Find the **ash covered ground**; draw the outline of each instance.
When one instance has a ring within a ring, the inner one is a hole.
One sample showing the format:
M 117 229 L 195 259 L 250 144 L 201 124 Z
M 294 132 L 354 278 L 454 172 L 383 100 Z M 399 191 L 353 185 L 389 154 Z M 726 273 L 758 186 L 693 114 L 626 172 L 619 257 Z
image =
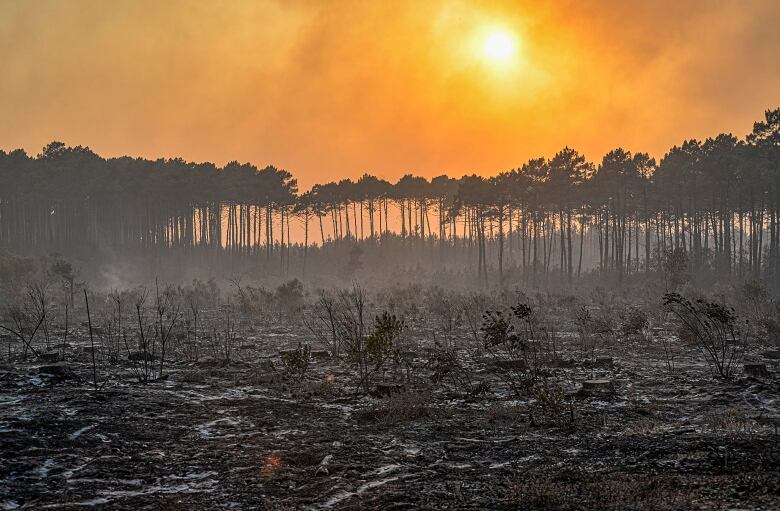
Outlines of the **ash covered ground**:
M 758 334 L 745 343 L 727 378 L 719 376 L 695 340 L 681 338 L 674 314 L 651 311 L 638 325 L 634 306 L 572 303 L 570 299 L 548 297 L 533 304 L 531 316 L 513 313 L 508 306 L 523 300 L 511 298 L 502 316 L 510 325 L 502 331 L 494 313 L 501 305 L 473 297 L 463 299 L 473 306 L 434 307 L 433 302 L 406 311 L 395 301 L 376 300 L 365 312 L 366 367 L 335 328 L 315 299 L 294 314 L 279 312 L 260 321 L 257 312 L 237 307 L 232 320 L 222 307 L 200 312 L 200 327 L 171 307 L 156 328 L 154 303 L 140 323 L 128 305 L 123 327 L 107 312 L 90 324 L 81 320 L 67 329 L 51 327 L 45 344 L 37 340 L 28 350 L 10 334 L 4 334 L 0 379 L 0 504 L 5 509 L 550 509 L 780 509 L 780 448 L 778 443 L 779 347 Z M 172 322 L 164 355 L 158 343 L 139 351 L 141 330 L 152 340 Z M 383 328 L 378 310 L 392 309 Z M 343 291 L 345 311 L 352 292 Z M 492 345 L 493 334 L 506 336 Z

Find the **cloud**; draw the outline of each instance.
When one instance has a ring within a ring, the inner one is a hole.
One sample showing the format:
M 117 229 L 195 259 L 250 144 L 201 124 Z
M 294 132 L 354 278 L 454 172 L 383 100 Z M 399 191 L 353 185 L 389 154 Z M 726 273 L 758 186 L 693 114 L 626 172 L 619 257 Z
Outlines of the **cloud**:
M 441 1 L 437 2 L 189 1 L 11 1 L 0 3 L 0 52 L 4 59 L 4 79 L 0 81 L 0 147 L 23 147 L 33 153 L 52 138 L 88 146 L 105 155 L 179 156 L 222 163 L 233 159 L 275 164 L 293 171 L 303 185 L 372 171 L 392 179 L 412 170 L 430 176 L 446 172 L 456 175 L 473 171 L 487 174 L 517 166 L 535 155 L 549 155 L 564 145 L 576 146 L 594 160 L 616 145 L 661 156 L 667 147 L 689 137 L 704 137 L 725 130 L 742 136 L 764 109 L 780 105 L 780 69 L 775 62 L 780 43 L 775 21 L 780 18 L 778 2 L 651 2 L 629 1 L 513 2 Z M 519 37 L 521 60 L 515 69 L 498 72 L 476 59 L 469 46 L 482 28 L 495 25 L 509 28 Z

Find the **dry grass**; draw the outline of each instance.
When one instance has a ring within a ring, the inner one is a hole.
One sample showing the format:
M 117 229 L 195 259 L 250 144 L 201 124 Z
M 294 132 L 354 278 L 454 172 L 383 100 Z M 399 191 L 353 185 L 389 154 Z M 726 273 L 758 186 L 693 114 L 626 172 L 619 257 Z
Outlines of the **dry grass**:
M 332 382 L 325 381 L 319 382 L 306 382 L 302 384 L 300 391 L 301 393 L 323 398 L 332 397 L 335 393 L 335 388 Z
M 485 409 L 485 417 L 489 420 L 495 422 L 518 422 L 523 420 L 523 417 L 527 417 L 528 413 L 528 406 L 512 405 L 492 404 Z
M 663 430 L 666 424 L 662 421 L 653 417 L 642 417 L 628 424 L 624 430 L 624 434 L 631 434 L 643 436 L 655 434 Z
M 196 370 L 187 370 L 182 373 L 182 381 L 188 383 L 193 383 L 200 384 L 204 383 L 206 379 L 206 375 L 203 371 L 195 369 Z
M 704 417 L 704 430 L 710 434 L 726 436 L 735 439 L 752 439 L 757 436 L 764 434 L 771 434 L 774 430 L 768 425 L 762 424 L 752 418 L 748 417 L 745 413 L 735 409 L 727 409 L 717 413 L 713 413 Z
M 497 498 L 521 509 L 540 509 L 563 510 L 595 509 L 621 511 L 668 511 L 691 508 L 690 496 L 673 478 L 660 476 L 648 476 L 638 477 L 614 474 L 594 475 L 574 474 L 553 476 L 545 474 L 540 474 L 510 481 L 505 485 L 499 486 Z
M 423 392 L 403 392 L 382 399 L 358 411 L 354 415 L 358 422 L 371 423 L 377 423 L 385 425 L 392 425 L 410 422 L 424 418 L 441 417 L 445 415 L 441 409 L 435 409 L 430 406 L 431 400 L 431 394 Z

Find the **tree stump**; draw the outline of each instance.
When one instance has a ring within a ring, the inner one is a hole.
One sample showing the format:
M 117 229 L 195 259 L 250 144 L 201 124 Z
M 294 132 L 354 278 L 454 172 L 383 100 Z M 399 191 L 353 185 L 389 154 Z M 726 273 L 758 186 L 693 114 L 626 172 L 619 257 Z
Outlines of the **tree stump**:
M 614 390 L 614 386 L 612 381 L 607 379 L 596 379 L 592 380 L 585 380 L 583 383 L 582 390 L 590 392 L 610 392 Z

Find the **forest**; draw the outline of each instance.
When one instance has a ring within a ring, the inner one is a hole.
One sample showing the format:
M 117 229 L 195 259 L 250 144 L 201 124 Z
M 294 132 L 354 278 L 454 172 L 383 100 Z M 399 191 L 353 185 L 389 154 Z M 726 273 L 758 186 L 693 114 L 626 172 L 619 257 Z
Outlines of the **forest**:
M 354 269 L 343 263 L 353 246 L 368 254 L 354 265 L 373 271 L 377 252 L 393 253 L 394 266 L 450 267 L 462 272 L 471 283 L 501 285 L 510 282 L 553 274 L 566 283 L 590 271 L 621 277 L 653 272 L 671 261 L 683 261 L 703 281 L 752 278 L 764 280 L 775 290 L 780 282 L 780 109 L 768 110 L 743 140 L 726 133 L 701 141 L 691 139 L 671 148 L 658 162 L 648 154 L 615 149 L 596 164 L 572 148 L 564 148 L 550 158 L 534 158 L 520 166 L 491 177 L 468 175 L 458 178 L 442 175 L 429 180 L 409 173 L 395 183 L 370 175 L 316 185 L 301 193 L 292 173 L 270 166 L 261 169 L 249 163 L 230 162 L 223 167 L 179 159 L 103 158 L 84 147 L 52 142 L 33 158 L 21 150 L 0 151 L 0 250 L 27 255 L 60 254 L 85 266 L 141 256 L 146 279 L 161 275 L 181 281 L 193 276 L 175 272 L 176 267 L 204 266 L 206 275 L 220 275 L 223 267 L 283 278 L 321 274 L 354 277 Z M 172 258 L 176 264 L 163 265 L 160 261 Z
M 409 174 L 392 183 L 371 175 L 316 185 L 302 193 L 290 171 L 233 162 L 221 167 L 178 159 L 102 158 L 86 148 L 52 142 L 33 158 L 19 150 L 0 153 L 0 504 L 3 509 L 264 509 L 477 509 L 582 510 L 777 509 L 780 504 L 779 396 L 780 337 L 780 109 L 769 110 L 744 139 L 725 134 L 672 147 L 659 162 L 647 154 L 614 149 L 596 165 L 570 147 L 497 175 L 426 178 Z

